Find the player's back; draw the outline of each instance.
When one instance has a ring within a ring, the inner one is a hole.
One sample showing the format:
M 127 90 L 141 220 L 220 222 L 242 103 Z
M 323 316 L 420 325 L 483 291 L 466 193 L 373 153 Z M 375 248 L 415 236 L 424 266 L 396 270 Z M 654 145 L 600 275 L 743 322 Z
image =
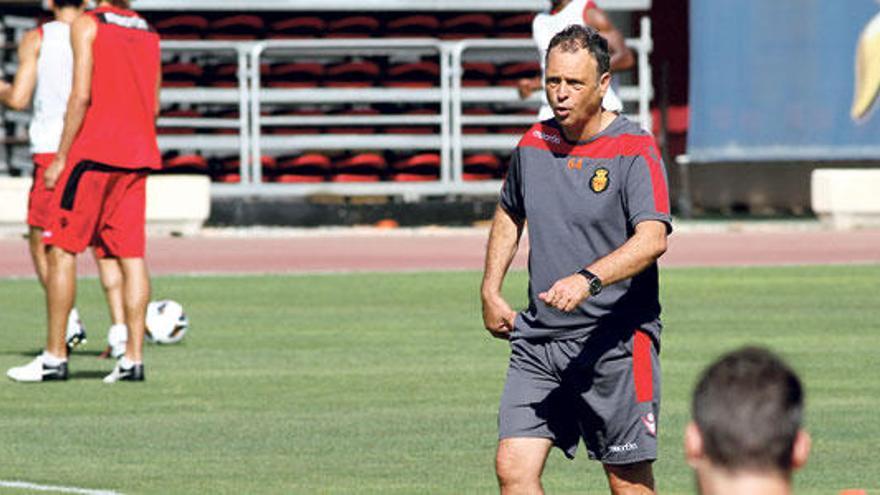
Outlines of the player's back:
M 122 168 L 158 168 L 161 162 L 156 139 L 155 114 L 160 62 L 159 37 L 143 18 L 133 11 L 114 7 L 102 7 L 88 13 L 97 23 L 97 33 L 93 43 L 93 68 L 90 105 L 81 131 L 76 140 L 72 153 L 78 157 Z
M 55 153 L 59 146 L 68 99 L 71 91 L 73 68 L 73 56 L 70 41 L 70 24 L 58 21 L 53 21 L 42 25 L 39 29 L 41 41 L 37 64 L 37 79 L 34 96 L 34 114 L 29 131 L 33 153 Z

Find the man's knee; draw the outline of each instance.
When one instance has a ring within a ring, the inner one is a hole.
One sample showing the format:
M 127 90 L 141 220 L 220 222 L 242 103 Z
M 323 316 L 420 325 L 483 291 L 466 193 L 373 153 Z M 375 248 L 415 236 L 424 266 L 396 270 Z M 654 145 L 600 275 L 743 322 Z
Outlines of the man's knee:
M 534 438 L 515 438 L 500 440 L 496 457 L 496 473 L 502 493 L 507 494 L 535 494 L 542 493 L 541 489 L 540 478 L 544 463 L 550 448 L 550 441 L 546 439 Z
M 614 465 L 605 464 L 604 466 L 608 479 L 610 489 L 613 494 L 654 494 L 654 482 L 652 464 L 649 460 L 632 464 Z

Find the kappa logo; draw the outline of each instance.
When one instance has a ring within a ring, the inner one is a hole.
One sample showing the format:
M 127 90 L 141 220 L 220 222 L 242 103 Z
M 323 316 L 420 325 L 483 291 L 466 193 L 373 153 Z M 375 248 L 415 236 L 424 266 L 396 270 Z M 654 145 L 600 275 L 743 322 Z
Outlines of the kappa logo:
M 558 135 L 548 134 L 543 132 L 539 130 L 533 130 L 533 136 L 544 141 L 550 142 L 556 144 L 561 144 L 561 140 Z
M 601 193 L 607 189 L 610 181 L 609 174 L 609 170 L 605 168 L 598 168 L 594 173 L 590 180 L 590 186 L 591 190 L 595 193 Z
M 637 450 L 638 448 L 637 444 L 631 442 L 621 445 L 610 445 L 608 448 L 609 451 L 617 453 L 622 452 L 627 452 Z
M 656 420 L 652 412 L 642 416 L 641 419 L 642 422 L 648 431 L 651 435 L 656 437 L 656 428 L 657 430 Z

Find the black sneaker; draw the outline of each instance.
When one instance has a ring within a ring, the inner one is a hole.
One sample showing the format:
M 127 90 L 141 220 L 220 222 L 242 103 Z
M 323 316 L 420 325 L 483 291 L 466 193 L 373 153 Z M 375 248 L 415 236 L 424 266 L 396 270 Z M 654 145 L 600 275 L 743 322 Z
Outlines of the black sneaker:
M 55 365 L 49 365 L 45 363 L 43 354 L 42 353 L 29 363 L 23 366 L 12 368 L 7 371 L 7 376 L 14 381 L 23 382 L 63 381 L 68 379 L 68 366 L 66 361 Z
M 133 364 L 127 368 L 123 367 L 120 359 L 117 363 L 112 372 L 103 379 L 104 383 L 114 383 L 120 381 L 144 381 L 145 377 L 143 364 Z

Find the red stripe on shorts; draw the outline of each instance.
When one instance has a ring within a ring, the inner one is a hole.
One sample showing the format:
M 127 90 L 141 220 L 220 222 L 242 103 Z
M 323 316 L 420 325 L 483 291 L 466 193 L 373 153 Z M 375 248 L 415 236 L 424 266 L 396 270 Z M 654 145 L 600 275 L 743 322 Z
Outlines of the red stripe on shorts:
M 653 398 L 653 384 L 651 352 L 652 340 L 644 331 L 636 330 L 634 337 L 633 362 L 634 380 L 637 402 L 650 402 Z

